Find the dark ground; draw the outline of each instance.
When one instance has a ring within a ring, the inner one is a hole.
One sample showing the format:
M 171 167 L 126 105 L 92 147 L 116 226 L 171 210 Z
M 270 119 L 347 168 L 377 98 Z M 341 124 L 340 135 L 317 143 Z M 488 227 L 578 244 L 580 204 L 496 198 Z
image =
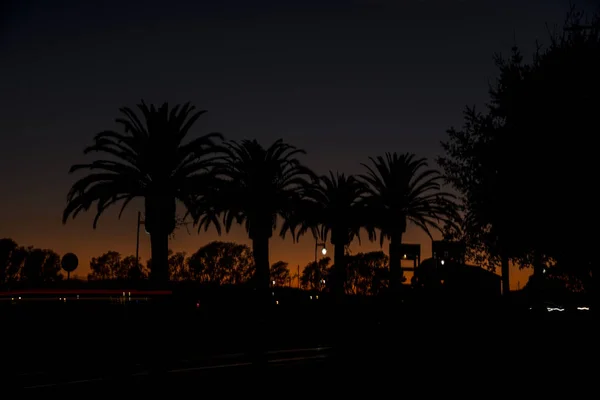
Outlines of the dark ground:
M 406 309 L 394 311 L 370 307 L 348 307 L 342 311 L 319 305 L 273 309 L 262 323 L 256 323 L 251 312 L 169 305 L 161 311 L 145 306 L 128 306 L 85 303 L 57 310 L 55 303 L 31 304 L 18 308 L 2 308 L 6 323 L 2 330 L 2 387 L 11 393 L 16 390 L 32 394 L 48 393 L 85 395 L 102 393 L 163 394 L 174 398 L 187 397 L 192 393 L 249 394 L 307 394 L 318 397 L 334 391 L 341 395 L 387 395 L 397 390 L 425 397 L 426 392 L 494 397 L 502 393 L 549 392 L 555 396 L 563 389 L 573 398 L 590 383 L 596 360 L 591 313 L 551 313 L 538 315 L 512 310 L 457 310 L 453 307 L 423 310 Z

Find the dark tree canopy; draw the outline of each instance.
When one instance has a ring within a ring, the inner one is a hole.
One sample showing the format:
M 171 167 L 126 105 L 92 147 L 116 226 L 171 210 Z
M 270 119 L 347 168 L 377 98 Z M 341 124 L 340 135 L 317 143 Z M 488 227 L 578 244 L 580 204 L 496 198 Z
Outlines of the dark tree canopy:
M 431 236 L 433 230 L 441 231 L 444 223 L 450 223 L 453 219 L 453 195 L 441 190 L 443 178 L 439 171 L 429 168 L 426 159 L 417 157 L 413 154 L 386 153 L 385 156 L 370 157 L 371 165 L 363 164 L 368 172 L 359 176 L 366 185 L 366 202 L 372 223 L 381 233 L 380 240 L 382 244 L 384 239 L 391 239 L 398 234 L 404 234 L 409 223 L 416 225 Z
M 122 117 L 115 119 L 124 132 L 104 131 L 94 136 L 94 144 L 84 149 L 84 154 L 95 153 L 99 158 L 89 163 L 71 166 L 70 173 L 87 169 L 88 174 L 76 181 L 69 192 L 67 205 L 63 213 L 63 224 L 70 216 L 75 217 L 82 211 L 88 211 L 95 203 L 96 213 L 93 224 L 95 228 L 99 218 L 108 207 L 122 202 L 120 214 L 135 197 L 144 198 L 145 211 L 144 226 L 151 236 L 152 255 L 157 266 L 152 273 L 157 283 L 168 281 L 168 238 L 177 225 L 176 202 L 181 201 L 188 210 L 192 210 L 192 201 L 207 183 L 206 176 L 212 164 L 212 156 L 216 150 L 215 141 L 221 139 L 221 134 L 208 134 L 186 142 L 190 128 L 205 111 L 197 111 L 188 103 L 170 108 L 167 102 L 157 108 L 142 101 L 138 106 L 141 117 L 128 107 L 121 108 Z
M 251 278 L 254 266 L 254 262 L 251 249 L 246 245 L 239 244 L 231 242 L 212 241 L 199 249 L 187 259 L 187 266 L 189 270 L 189 278 L 197 281 L 214 284 L 239 284 L 247 282 Z
M 20 246 L 14 240 L 7 238 L 0 238 L 0 287 L 5 286 L 9 286 L 14 283 L 24 283 L 29 286 L 37 286 L 62 280 L 63 276 L 61 270 L 60 256 L 54 250 Z
M 315 178 L 313 172 L 301 163 L 298 156 L 306 152 L 279 139 L 266 148 L 255 140 L 230 141 L 225 143 L 222 151 L 224 155 L 218 158 L 216 166 L 212 171 L 210 190 L 197 197 L 194 219 L 200 229 L 214 225 L 220 234 L 222 223 L 228 232 L 235 222 L 244 226 L 253 244 L 256 283 L 266 290 L 269 286 L 269 240 L 277 227 L 278 219 L 286 220 L 300 202 L 306 188 Z M 283 238 L 289 226 L 284 223 L 280 233 Z
M 299 233 L 303 234 L 306 230 L 315 229 L 319 230 L 316 237 L 326 242 L 330 235 L 332 244 L 339 243 L 343 246 L 347 245 L 355 238 L 360 239 L 360 229 L 366 226 L 367 215 L 366 204 L 363 200 L 363 196 L 367 193 L 367 188 L 364 183 L 359 180 L 354 176 L 330 171 L 329 175 L 322 175 L 315 184 L 309 186 L 306 193 L 307 204 L 305 204 Z
M 323 175 L 315 182 L 307 187 L 302 203 L 286 221 L 294 235 L 299 236 L 310 230 L 314 238 L 319 242 L 326 242 L 329 238 L 334 248 L 334 269 L 330 275 L 333 284 L 339 297 L 343 296 L 346 268 L 345 254 L 347 248 L 356 237 L 360 242 L 360 232 L 363 227 L 368 227 L 368 210 L 363 197 L 367 192 L 367 186 L 354 176 L 330 171 L 329 175 Z M 374 238 L 374 231 L 372 228 L 369 232 L 369 238 Z
M 284 286 L 290 283 L 290 279 L 291 281 L 290 275 L 289 264 L 284 261 L 277 261 L 271 266 L 270 273 L 270 278 L 274 286 Z
M 432 237 L 432 230 L 442 231 L 444 224 L 452 224 L 455 216 L 453 195 L 442 190 L 443 178 L 439 171 L 429 168 L 426 159 L 417 157 L 410 153 L 399 154 L 386 152 L 385 156 L 370 157 L 371 165 L 363 164 L 367 171 L 359 177 L 367 186 L 367 192 L 365 198 L 366 205 L 369 215 L 368 230 L 376 229 L 380 230 L 380 245 L 385 239 L 389 239 L 389 248 L 390 288 L 393 293 L 398 294 L 403 280 L 400 252 L 403 238 L 409 223 L 414 224 Z
M 225 143 L 223 150 L 224 155 L 218 158 L 218 163 L 212 172 L 211 192 L 199 196 L 195 215 L 199 228 L 207 228 L 213 224 L 219 233 L 221 229 L 221 221 L 214 216 L 221 216 L 227 233 L 235 222 L 244 225 L 251 239 L 257 236 L 264 235 L 271 237 L 276 226 L 278 217 L 286 218 L 295 206 L 314 176 L 313 172 L 301 163 L 297 157 L 306 152 L 279 139 L 266 148 L 255 140 L 230 141 Z
M 591 266 L 595 262 L 592 249 L 595 235 L 588 233 L 598 228 L 598 219 L 595 215 L 595 188 L 591 181 L 595 163 L 595 139 L 600 129 L 597 114 L 600 107 L 600 32 L 597 15 L 590 23 L 583 22 L 583 14 L 573 11 L 569 16 L 565 29 L 550 36 L 548 46 L 539 48 L 531 62 L 525 62 L 518 48 L 514 47 L 508 59 L 496 55 L 499 77 L 490 89 L 490 101 L 486 109 L 478 112 L 469 107 L 465 113 L 465 124 L 461 130 L 449 129 L 449 138 L 443 145 L 446 155 L 438 160 L 449 180 L 461 194 L 465 213 L 464 238 L 472 248 L 484 252 L 492 263 L 501 253 L 523 266 L 546 264 L 552 259 L 563 265 L 570 265 L 573 273 L 591 279 Z
M 106 208 L 119 202 L 123 202 L 120 215 L 134 197 L 152 198 L 156 197 L 177 199 L 187 205 L 196 188 L 197 174 L 206 171 L 210 166 L 208 159 L 202 157 L 210 154 L 215 140 L 220 139 L 221 135 L 214 133 L 203 136 L 184 143 L 190 129 L 196 121 L 206 110 L 195 111 L 195 107 L 187 103 L 182 106 L 177 105 L 169 110 L 167 102 L 158 108 L 143 101 L 138 106 L 144 123 L 131 108 L 126 107 L 119 109 L 124 116 L 115 120 L 123 127 L 124 133 L 109 130 L 97 134 L 94 138 L 94 144 L 84 149 L 84 154 L 97 153 L 106 158 L 97 160 L 87 164 L 78 164 L 71 167 L 70 172 L 86 170 L 93 171 L 74 183 L 68 197 L 68 204 L 64 212 L 63 221 L 67 220 L 69 216 L 75 217 L 79 212 L 88 210 L 93 203 L 97 203 L 97 210 L 94 222 L 94 228 L 100 216 Z M 146 231 L 152 232 L 152 217 L 146 213 Z M 170 232 L 175 228 L 175 221 L 173 217 Z

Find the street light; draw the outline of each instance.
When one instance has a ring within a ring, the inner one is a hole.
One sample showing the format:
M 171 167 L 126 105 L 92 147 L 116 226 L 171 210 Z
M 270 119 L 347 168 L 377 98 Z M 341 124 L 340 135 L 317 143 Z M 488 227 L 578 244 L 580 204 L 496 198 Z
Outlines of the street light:
M 317 277 L 316 276 L 318 284 L 319 284 L 325 281 L 320 279 L 320 269 L 318 263 L 318 247 L 322 247 L 321 253 L 324 255 L 328 254 L 327 253 L 326 244 L 325 242 L 320 242 L 319 243 L 317 239 L 315 239 L 315 265 Z
M 327 254 L 326 243 L 323 242 L 319 243 L 316 239 L 315 246 L 315 263 L 319 262 L 318 261 L 318 248 L 321 247 L 322 247 L 321 253 L 324 255 L 326 255 Z

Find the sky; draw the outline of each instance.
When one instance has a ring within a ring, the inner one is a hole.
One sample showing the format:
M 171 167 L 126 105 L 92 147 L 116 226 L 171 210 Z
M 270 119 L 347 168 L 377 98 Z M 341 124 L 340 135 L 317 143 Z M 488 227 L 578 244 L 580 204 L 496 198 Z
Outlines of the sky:
M 363 172 L 360 163 L 388 151 L 409 152 L 428 158 L 433 166 L 449 127 L 462 125 L 462 111 L 466 105 L 483 105 L 487 100 L 488 83 L 495 79 L 494 52 L 507 53 L 515 42 L 523 48 L 525 56 L 533 53 L 536 40 L 547 44 L 548 27 L 561 26 L 569 6 L 568 0 L 518 0 L 306 1 L 137 1 L 9 0 L 0 5 L 0 237 L 10 237 L 20 244 L 77 253 L 81 264 L 75 274 L 86 275 L 90 258 L 114 249 L 124 255 L 135 254 L 137 211 L 143 211 L 143 201 L 133 202 L 119 220 L 117 208 L 104 214 L 96 230 L 92 229 L 93 212 L 62 224 L 61 219 L 68 191 L 77 176 L 68 175 L 70 165 L 88 160 L 81 152 L 100 130 L 114 129 L 119 106 L 134 106 L 142 99 L 152 104 L 191 102 L 207 112 L 193 127 L 192 136 L 219 131 L 229 139 L 255 138 L 266 145 L 280 138 L 308 151 L 303 161 L 317 172 L 339 171 L 351 174 Z M 214 230 L 198 233 L 192 227 L 179 229 L 169 247 L 190 254 L 214 239 L 251 244 L 241 227 L 219 238 Z M 275 237 L 271 241 L 271 262 L 283 260 L 301 268 L 314 259 L 314 239 L 306 235 L 297 243 Z M 422 260 L 431 256 L 431 240 L 412 225 L 405 236 L 405 242 L 422 244 Z M 512 271 L 511 288 L 525 285 L 529 271 Z M 352 252 L 379 250 L 379 243 L 369 243 L 365 236 L 361 245 L 353 244 Z M 150 257 L 149 236 L 142 234 L 139 253 L 144 260 Z M 577 2 L 581 9 L 592 9 L 592 0 Z

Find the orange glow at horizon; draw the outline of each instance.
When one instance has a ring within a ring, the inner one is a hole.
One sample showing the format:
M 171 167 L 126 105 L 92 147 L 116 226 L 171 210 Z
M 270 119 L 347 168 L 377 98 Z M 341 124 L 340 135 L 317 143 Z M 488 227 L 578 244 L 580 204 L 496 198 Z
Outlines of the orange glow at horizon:
M 133 201 L 122 217 L 118 219 L 119 206 L 109 210 L 100 219 L 96 230 L 91 227 L 94 215 L 93 208 L 89 212 L 78 215 L 75 220 L 71 219 L 64 225 L 60 222 L 60 213 L 49 212 L 50 207 L 46 209 L 27 210 L 23 213 L 17 210 L 4 218 L 4 222 L 0 228 L 0 238 L 12 238 L 20 245 L 51 249 L 62 255 L 68 252 L 74 252 L 79 258 L 79 266 L 70 276 L 85 278 L 89 271 L 90 259 L 111 250 L 119 252 L 122 256 L 135 255 L 136 248 L 137 210 L 142 210 L 142 201 Z M 314 260 L 314 240 L 309 234 L 302 237 L 295 244 L 288 235 L 284 241 L 275 231 L 270 243 L 270 264 L 280 260 L 288 262 L 291 275 L 296 274 L 299 265 L 300 273 L 306 265 Z M 230 233 L 219 236 L 214 228 L 198 233 L 196 229 L 190 226 L 188 232 L 184 226 L 175 231 L 175 238 L 170 241 L 170 248 L 175 252 L 183 251 L 189 256 L 205 244 L 214 240 L 231 241 L 251 246 L 251 242 L 242 227 L 234 226 Z M 421 244 L 421 260 L 431 257 L 431 241 L 425 233 L 413 226 L 409 227 L 402 242 Z M 362 243 L 355 239 L 350 248 L 352 253 L 375 251 L 383 251 L 388 254 L 388 242 L 384 242 L 383 249 L 378 242 L 370 242 L 364 233 L 361 237 Z M 524 286 L 532 272 L 528 269 L 520 270 L 514 266 L 511 270 L 511 289 L 515 290 Z M 150 258 L 150 239 L 141 225 L 139 254 L 143 263 Z M 25 225 L 20 221 L 36 221 Z M 328 249 L 333 247 L 328 242 Z M 319 251 L 319 258 L 324 257 Z

